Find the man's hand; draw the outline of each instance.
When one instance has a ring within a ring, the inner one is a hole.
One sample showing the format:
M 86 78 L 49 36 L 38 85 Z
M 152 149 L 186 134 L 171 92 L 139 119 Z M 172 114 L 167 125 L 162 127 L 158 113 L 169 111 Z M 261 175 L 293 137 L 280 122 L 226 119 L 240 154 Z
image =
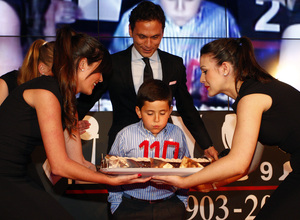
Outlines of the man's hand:
M 215 151 L 217 150 L 213 147 L 215 146 L 212 146 L 208 148 L 209 149 L 204 150 L 205 156 L 209 158 L 214 160 L 218 160 L 218 151 Z

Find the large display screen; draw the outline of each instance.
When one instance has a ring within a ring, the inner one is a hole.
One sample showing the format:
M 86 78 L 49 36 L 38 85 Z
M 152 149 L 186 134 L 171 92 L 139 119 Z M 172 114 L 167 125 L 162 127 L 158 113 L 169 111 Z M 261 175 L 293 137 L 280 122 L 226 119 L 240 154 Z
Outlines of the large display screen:
M 300 8 L 298 0 L 285 1 L 281 0 L 251 0 L 245 1 L 227 0 L 152 0 L 157 4 L 161 5 L 166 15 L 166 25 L 160 47 L 163 50 L 183 58 L 186 67 L 187 81 L 187 87 L 193 98 L 197 110 L 229 110 L 232 102 L 227 96 L 221 94 L 214 97 L 208 97 L 205 87 L 200 83 L 201 72 L 199 66 L 200 49 L 206 43 L 218 38 L 247 36 L 251 39 L 255 49 L 255 55 L 260 65 L 277 78 L 290 84 L 300 90 L 300 59 L 298 55 L 300 48 Z M 77 32 L 84 32 L 96 37 L 113 53 L 125 49 L 133 43 L 128 33 L 128 17 L 131 10 L 142 0 L 74 0 L 70 1 L 50 0 L 39 1 L 35 0 L 12 0 L 10 1 L 0 1 L 0 10 L 2 19 L 0 21 L 0 75 L 19 67 L 30 44 L 37 38 L 43 38 L 47 40 L 54 40 L 56 28 L 64 24 L 70 24 Z M 99 102 L 93 107 L 92 111 L 111 111 L 112 109 L 109 99 L 109 95 L 105 94 Z

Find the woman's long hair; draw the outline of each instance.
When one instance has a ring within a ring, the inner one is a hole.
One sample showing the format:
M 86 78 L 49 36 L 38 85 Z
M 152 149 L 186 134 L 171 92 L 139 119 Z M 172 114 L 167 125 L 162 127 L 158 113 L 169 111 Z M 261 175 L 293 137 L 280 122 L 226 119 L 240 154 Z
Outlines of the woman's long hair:
M 39 76 L 40 76 L 38 68 L 38 65 L 40 53 L 40 49 L 46 42 L 46 41 L 42 39 L 37 39 L 39 40 L 34 41 L 26 54 L 21 67 L 20 67 L 18 76 L 17 81 L 18 85 L 20 85 L 30 80 Z
M 18 73 L 17 81 L 18 85 L 20 85 L 32 79 L 40 76 L 40 73 L 38 67 L 39 63 L 42 62 L 46 65 L 51 68 L 53 63 L 53 54 L 54 42 L 46 42 L 46 41 L 42 39 L 37 39 L 39 40 L 34 41 L 32 45 L 30 47 L 23 61 L 22 65 L 19 70 L 19 75 Z
M 236 92 L 237 90 L 237 81 L 244 81 L 251 78 L 252 79 L 263 82 L 264 83 L 274 78 L 256 62 L 253 46 L 249 38 L 245 37 L 239 38 L 223 38 L 210 42 L 202 47 L 201 52 L 201 56 L 205 54 L 211 54 L 217 62 L 218 65 L 222 65 L 223 62 L 230 62 L 233 66 L 236 79 Z
M 55 42 L 53 41 L 49 42 L 47 42 L 42 45 L 39 50 L 39 56 L 38 63 L 42 62 L 43 63 L 50 68 L 52 68 L 53 62 L 53 54 Z
M 77 33 L 68 27 L 67 26 L 62 28 L 57 31 L 54 53 L 53 66 L 52 71 L 54 75 L 58 80 L 62 96 L 63 96 L 63 121 L 70 135 L 72 134 L 72 130 L 76 130 L 77 125 L 76 108 L 76 102 L 77 74 L 77 70 L 79 66 L 79 63 L 82 58 L 86 58 L 89 65 L 93 63 L 104 59 L 104 57 L 109 55 L 107 49 L 97 40 L 95 38 L 83 33 Z

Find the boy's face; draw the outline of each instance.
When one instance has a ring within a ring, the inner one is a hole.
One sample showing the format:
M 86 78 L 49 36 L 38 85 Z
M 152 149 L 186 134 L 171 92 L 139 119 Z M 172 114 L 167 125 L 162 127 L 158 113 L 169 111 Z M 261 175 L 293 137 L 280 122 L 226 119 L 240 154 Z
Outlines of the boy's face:
M 167 16 L 171 18 L 171 19 L 176 25 L 181 26 L 185 25 L 188 22 L 194 17 L 195 17 L 198 12 L 200 5 L 200 4 L 202 0 L 160 0 L 160 4 L 164 11 Z
M 168 101 L 155 101 L 153 102 L 145 101 L 144 105 L 141 109 L 138 107 L 136 107 L 136 112 L 139 118 L 142 119 L 145 128 L 148 130 L 155 136 L 167 125 L 168 119 L 172 111 L 172 107 L 169 107 Z

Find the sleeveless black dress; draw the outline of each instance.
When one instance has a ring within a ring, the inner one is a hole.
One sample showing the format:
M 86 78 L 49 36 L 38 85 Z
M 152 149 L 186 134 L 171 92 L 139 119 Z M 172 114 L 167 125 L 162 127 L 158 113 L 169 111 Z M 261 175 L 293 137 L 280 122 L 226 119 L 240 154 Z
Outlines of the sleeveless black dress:
M 0 78 L 3 79 L 6 83 L 8 87 L 9 94 L 18 86 L 17 82 L 17 78 L 19 73 L 19 71 L 15 70 L 12 71 L 7 73 L 1 76 Z
M 36 111 L 26 103 L 23 97 L 23 92 L 28 89 L 43 89 L 51 91 L 58 99 L 61 104 L 62 99 L 57 81 L 53 77 L 43 76 L 34 79 L 23 84 L 16 88 L 8 97 L 0 108 L 0 197 L 0 213 L 1 219 L 72 219 L 71 215 L 50 195 L 28 175 L 27 166 L 30 161 L 30 156 L 35 147 L 43 145 L 37 117 Z
M 269 220 L 280 219 L 300 219 L 300 92 L 294 88 L 286 84 L 275 79 L 268 83 L 264 84 L 250 79 L 245 81 L 240 88 L 239 95 L 232 107 L 236 111 L 238 103 L 244 96 L 255 93 L 266 94 L 272 98 L 272 107 L 262 115 L 261 125 L 258 139 L 261 143 L 266 145 L 277 146 L 284 151 L 291 154 L 290 162 L 293 170 L 273 193 L 255 219 Z

